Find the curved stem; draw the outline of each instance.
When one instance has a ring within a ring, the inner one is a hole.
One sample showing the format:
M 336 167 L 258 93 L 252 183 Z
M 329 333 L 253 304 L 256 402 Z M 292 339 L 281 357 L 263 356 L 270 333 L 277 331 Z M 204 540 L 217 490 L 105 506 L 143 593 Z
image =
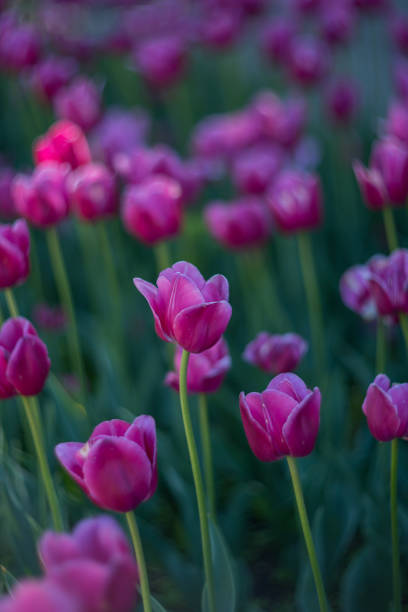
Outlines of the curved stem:
M 168 245 L 166 241 L 161 241 L 155 245 L 154 250 L 155 255 L 158 274 L 163 270 L 170 267 L 170 255 Z
M 380 316 L 377 320 L 376 348 L 376 374 L 383 373 L 385 369 L 386 355 L 386 348 L 385 327 L 383 319 Z
M 43 482 L 51 513 L 54 527 L 58 531 L 62 531 L 63 527 L 63 523 L 58 501 L 48 464 L 44 448 L 43 441 L 41 421 L 38 405 L 36 398 L 32 397 L 31 401 L 25 396 L 20 396 L 31 432 Z
M 70 351 L 71 363 L 79 378 L 81 387 L 81 394 L 83 399 L 85 392 L 85 379 L 83 361 L 79 341 L 78 331 L 73 303 L 72 296 L 57 232 L 55 228 L 52 228 L 47 231 L 47 240 L 50 257 L 55 279 L 57 286 L 60 299 L 69 318 L 71 328 L 68 334 L 68 340 Z
M 395 222 L 392 209 L 390 206 L 387 206 L 382 209 L 383 211 L 383 218 L 387 240 L 389 251 L 392 252 L 398 248 L 398 240 Z
M 198 454 L 189 410 L 187 394 L 187 371 L 189 356 L 189 351 L 183 350 L 180 367 L 179 392 L 182 415 L 194 481 L 198 507 L 201 533 L 203 557 L 208 593 L 209 611 L 216 612 L 211 556 L 211 549 L 204 491 L 203 481 L 199 463 Z
M 5 288 L 5 296 L 9 312 L 12 317 L 16 317 L 19 316 L 17 304 L 15 300 L 14 295 L 11 289 L 7 288 L 6 290 Z
M 398 462 L 398 438 L 392 440 L 391 445 L 390 489 L 390 507 L 391 527 L 392 549 L 393 586 L 393 604 L 394 602 L 393 612 L 401 612 L 401 590 L 400 567 L 399 545 L 398 526 L 398 521 L 397 510 L 398 506 L 397 501 L 397 484 Z
M 215 494 L 214 477 L 212 457 L 210 432 L 208 415 L 207 398 L 205 394 L 201 393 L 199 396 L 199 413 L 200 429 L 205 479 L 208 502 L 209 514 L 214 520 L 216 515 L 215 500 Z
M 142 597 L 144 612 L 152 612 L 150 591 L 146 566 L 140 535 L 135 516 L 133 512 L 127 512 L 126 517 L 134 548 L 139 572 Z
M 295 460 L 293 457 L 288 456 L 287 460 L 292 481 L 296 501 L 301 525 L 310 562 L 313 574 L 321 612 L 328 612 L 327 600 L 324 586 L 314 545 L 311 531 L 303 496 L 302 488 Z

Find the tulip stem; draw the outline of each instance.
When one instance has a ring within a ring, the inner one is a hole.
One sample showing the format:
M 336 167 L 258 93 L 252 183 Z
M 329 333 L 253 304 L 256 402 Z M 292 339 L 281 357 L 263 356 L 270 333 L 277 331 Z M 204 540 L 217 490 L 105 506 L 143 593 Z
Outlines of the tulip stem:
M 140 535 L 135 516 L 133 512 L 127 512 L 126 517 L 136 557 L 139 573 L 142 597 L 144 612 L 152 612 L 151 598 L 145 559 Z
M 325 591 L 314 544 L 306 509 L 300 480 L 295 460 L 293 457 L 288 456 L 287 460 L 292 481 L 296 501 L 301 525 L 315 583 L 317 593 L 321 612 L 327 612 L 328 608 Z
M 12 317 L 17 317 L 19 316 L 17 304 L 15 300 L 14 295 L 11 289 L 7 288 L 6 290 L 5 288 L 5 295 L 8 308 L 9 312 Z
M 42 426 L 37 400 L 33 396 L 30 401 L 26 396 L 20 396 L 22 402 L 33 440 L 42 479 L 49 505 L 55 530 L 59 531 L 63 531 L 63 523 L 57 496 L 48 464 L 45 452 L 41 430 Z
M 394 438 L 391 443 L 391 456 L 390 479 L 390 507 L 391 525 L 392 547 L 393 586 L 393 590 L 394 612 L 401 612 L 401 590 L 400 569 L 399 544 L 397 507 L 397 484 L 398 462 L 398 438 Z
M 391 252 L 398 249 L 398 239 L 397 234 L 393 212 L 390 206 L 386 206 L 382 209 L 383 213 L 383 218 L 387 240 L 389 251 Z
M 201 440 L 203 457 L 204 473 L 205 477 L 208 503 L 209 513 L 214 520 L 216 515 L 215 500 L 215 492 L 213 466 L 211 447 L 211 443 L 209 423 L 207 400 L 205 393 L 201 393 L 199 396 L 199 416 Z
M 385 329 L 384 320 L 380 317 L 378 317 L 377 322 L 376 347 L 376 374 L 383 373 L 385 369 L 386 355 Z
M 189 356 L 189 352 L 183 349 L 180 367 L 179 390 L 182 415 L 194 481 L 198 507 L 201 533 L 203 557 L 209 606 L 209 612 L 216 612 L 211 556 L 211 548 L 208 523 L 203 482 L 195 439 L 189 410 L 187 392 L 187 371 Z
M 318 285 L 310 239 L 309 234 L 301 232 L 298 236 L 298 241 L 299 255 L 308 306 L 312 340 L 313 344 L 315 362 L 320 378 L 325 369 L 324 364 L 324 341 L 322 311 Z
M 408 318 L 406 314 L 404 313 L 400 313 L 399 318 L 400 325 L 402 330 L 405 342 L 407 353 L 408 351 Z
M 47 241 L 51 261 L 60 299 L 69 318 L 71 329 L 68 335 L 68 340 L 70 351 L 71 363 L 79 378 L 81 389 L 81 395 L 84 399 L 85 391 L 85 379 L 83 361 L 79 341 L 77 324 L 75 314 L 70 286 L 59 241 L 56 229 L 53 227 L 47 231 Z
M 154 250 L 158 272 L 158 274 L 163 270 L 170 267 L 170 255 L 168 245 L 166 241 L 161 241 L 155 245 Z

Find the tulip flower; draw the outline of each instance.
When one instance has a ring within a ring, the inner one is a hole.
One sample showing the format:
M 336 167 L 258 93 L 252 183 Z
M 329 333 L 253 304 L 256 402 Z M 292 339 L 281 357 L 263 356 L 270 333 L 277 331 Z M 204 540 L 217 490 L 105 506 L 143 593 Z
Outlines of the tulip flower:
M 259 117 L 253 112 L 245 110 L 226 115 L 212 116 L 201 121 L 196 127 L 193 133 L 192 144 L 194 152 L 197 156 L 212 159 L 229 159 L 245 148 L 254 144 L 259 140 L 260 134 L 260 124 Z
M 51 101 L 62 87 L 66 86 L 74 75 L 77 69 L 76 63 L 72 58 L 66 57 L 49 56 L 33 67 L 30 77 L 31 84 L 36 94 L 44 100 Z
M 371 433 L 378 440 L 384 442 L 397 438 L 404 438 L 408 436 L 408 383 L 398 384 L 391 385 L 389 378 L 383 374 L 379 374 L 368 388 L 362 409 L 367 419 L 367 423 Z
M 394 102 L 391 106 L 388 112 L 385 124 L 385 131 L 387 135 L 400 141 L 403 146 L 408 147 L 408 110 L 406 104 L 399 102 Z
M 343 79 L 333 83 L 328 91 L 326 100 L 328 112 L 333 121 L 344 124 L 349 122 L 353 117 L 356 111 L 358 103 L 357 94 L 354 84 L 347 80 Z
M 387 258 L 382 259 L 380 264 L 373 269 L 369 279 L 370 289 L 378 311 L 380 315 L 396 315 L 399 313 L 408 313 L 408 294 L 407 290 L 408 278 L 408 250 L 404 249 L 400 249 L 395 251 Z
M 5 596 L 0 599 L 0 612 L 77 612 L 84 610 L 80 607 L 80 602 L 68 591 L 62 589 L 52 581 L 43 579 L 41 580 L 26 579 L 19 583 L 14 587 L 10 596 Z
M 72 83 L 60 89 L 54 99 L 54 107 L 56 115 L 61 119 L 69 120 L 76 124 L 85 131 L 87 131 L 96 125 L 100 118 L 101 114 L 101 94 L 100 89 L 94 82 L 87 78 L 83 77 L 77 77 Z
M 79 126 L 67 120 L 62 120 L 53 124 L 45 134 L 37 139 L 34 143 L 33 150 L 34 159 L 36 164 L 47 161 L 52 161 L 60 163 L 68 163 L 74 169 L 83 164 L 91 162 L 91 156 L 88 144 L 84 134 Z
M 164 176 L 157 176 L 153 175 L 137 186 L 131 186 L 125 191 L 121 215 L 125 227 L 128 232 L 145 243 L 151 245 L 177 235 L 181 229 L 182 217 L 181 187 L 177 182 Z
M 18 216 L 12 194 L 12 186 L 14 175 L 14 173 L 11 168 L 5 166 L 0 168 L 0 219 L 8 221 L 14 219 Z
M 344 0 L 334 3 L 329 3 L 322 6 L 320 18 L 320 25 L 322 34 L 327 43 L 331 45 L 337 45 L 347 42 L 352 33 L 355 21 L 355 13 L 348 0 Z
M 261 93 L 256 96 L 251 106 L 253 118 L 258 127 L 259 137 L 264 138 L 291 150 L 299 141 L 304 129 L 307 117 L 305 101 L 301 98 L 290 98 L 284 101 L 280 99 L 272 92 L 267 91 Z
M 168 87 L 177 81 L 180 77 L 184 69 L 186 58 L 185 46 L 183 41 L 179 36 L 171 35 L 149 39 L 141 44 L 135 52 L 135 62 L 137 67 L 145 79 L 153 86 L 159 88 Z
M 28 227 L 24 220 L 20 219 L 9 225 L 0 225 L 0 289 L 9 288 L 22 283 L 27 279 L 30 269 L 29 250 L 30 252 L 30 237 Z
M 282 168 L 284 160 L 284 156 L 280 148 L 272 146 L 257 146 L 244 151 L 235 158 L 232 168 L 232 176 L 235 184 L 242 193 L 250 195 L 260 195 L 264 194 Z
M 31 176 L 19 174 L 13 180 L 12 191 L 17 211 L 34 225 L 40 227 L 45 228 L 53 226 L 67 217 L 69 212 L 69 203 L 66 183 L 70 167 L 66 164 L 61 164 L 54 162 L 45 162 L 38 165 L 34 170 Z
M 187 388 L 189 393 L 211 393 L 217 391 L 224 379 L 227 372 L 231 366 L 231 360 L 225 340 L 222 337 L 217 343 L 210 348 L 200 353 L 192 354 L 189 360 L 187 375 Z M 165 383 L 179 392 L 179 377 L 182 352 L 182 348 L 177 346 L 174 358 L 174 363 L 175 371 L 167 373 Z
M 199 353 L 211 347 L 220 339 L 226 328 L 230 319 L 232 310 L 228 301 L 229 295 L 228 280 L 223 276 L 218 274 L 205 281 L 198 269 L 193 265 L 187 262 L 180 261 L 161 272 L 157 280 L 157 287 L 139 278 L 134 278 L 134 283 L 136 287 L 148 302 L 154 316 L 156 332 L 160 338 L 168 342 L 175 342 L 188 352 Z
M 106 610 L 117 610 L 121 612 L 129 612 L 133 610 L 137 595 L 138 569 L 130 550 L 128 542 L 122 530 L 114 520 L 106 516 L 81 520 L 71 534 L 62 534 L 48 531 L 42 537 L 39 543 L 39 554 L 45 573 L 46 579 L 74 598 L 78 603 L 78 610 L 89 612 L 102 612 Z
M 288 58 L 292 43 L 295 37 L 297 29 L 293 21 L 286 18 L 276 18 L 270 23 L 268 23 L 263 32 L 263 48 L 266 55 L 271 61 L 279 63 L 284 63 Z
M 39 327 L 48 331 L 60 331 L 66 328 L 67 324 L 67 317 L 65 311 L 61 308 L 57 306 L 53 307 L 45 303 L 38 303 L 33 310 L 33 317 Z
M 224 8 L 220 7 L 210 11 L 205 17 L 200 29 L 200 37 L 203 43 L 216 49 L 225 49 L 234 43 L 240 33 L 242 24 L 242 16 L 240 11 L 232 8 Z
M 18 71 L 31 67 L 37 62 L 40 54 L 40 42 L 38 33 L 34 27 L 30 24 L 24 24 L 10 23 L 9 27 L 6 27 L 0 31 L 0 64 L 4 69 Z
M 315 38 L 299 37 L 292 42 L 288 58 L 287 67 L 290 75 L 293 80 L 303 86 L 311 86 L 317 84 L 324 76 L 328 70 L 329 60 L 329 55 L 328 50 L 322 42 Z
M 154 418 L 143 415 L 136 418 L 132 424 L 116 419 L 100 423 L 93 431 L 88 441 L 84 444 L 80 442 L 70 442 L 58 444 L 55 450 L 56 456 L 66 470 L 94 503 L 100 507 L 118 512 L 129 512 L 151 497 L 155 491 L 157 483 L 156 434 Z
M 380 271 L 386 265 L 387 259 L 385 256 L 378 255 L 373 257 L 364 265 L 357 265 L 350 268 L 342 275 L 339 286 L 342 299 L 346 306 L 367 320 L 375 319 L 378 315 L 378 312 L 370 284 L 370 280 L 373 274 Z
M 279 229 L 286 233 L 292 233 L 315 228 L 321 224 L 323 215 L 322 193 L 318 176 L 316 175 L 296 170 L 287 170 L 282 172 L 268 194 L 267 201 L 274 219 Z
M 25 396 L 37 395 L 43 388 L 49 372 L 51 364 L 46 346 L 39 337 L 35 329 L 29 321 L 22 317 L 15 317 L 7 320 L 0 329 L 0 397 L 4 399 L 17 394 Z
M 263 243 L 267 240 L 271 233 L 272 228 L 270 215 L 265 205 L 260 201 L 255 198 L 243 198 L 233 203 L 214 202 L 206 207 L 205 212 L 205 219 L 208 227 L 212 235 L 222 244 L 228 248 L 235 249 L 242 249 L 257 246 Z
M 243 356 L 244 360 L 254 365 L 267 372 L 274 374 L 278 374 L 296 369 L 300 361 L 308 349 L 308 343 L 300 336 L 293 333 L 289 333 L 281 335 L 271 335 L 266 332 L 260 332 L 253 341 L 248 344 L 244 351 Z
M 402 13 L 396 13 L 393 17 L 391 21 L 391 32 L 393 39 L 394 43 L 398 49 L 401 53 L 408 54 L 408 17 Z
M 111 216 L 116 213 L 118 200 L 117 195 L 115 178 L 113 174 L 104 164 L 91 163 L 82 166 L 71 172 L 67 181 L 67 188 L 72 208 L 77 215 L 84 221 L 94 221 Z

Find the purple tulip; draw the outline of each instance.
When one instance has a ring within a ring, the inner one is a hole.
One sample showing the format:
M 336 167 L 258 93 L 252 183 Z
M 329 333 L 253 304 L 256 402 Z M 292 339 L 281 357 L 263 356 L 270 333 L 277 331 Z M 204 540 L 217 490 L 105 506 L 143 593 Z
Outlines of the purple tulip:
M 244 360 L 258 367 L 264 371 L 273 374 L 278 374 L 296 369 L 300 361 L 308 349 L 308 343 L 299 335 L 292 333 L 288 333 L 281 335 L 271 335 L 266 332 L 261 332 L 246 347 L 243 354 Z
M 79 76 L 70 84 L 60 89 L 54 99 L 54 107 L 56 115 L 61 119 L 72 121 L 79 126 L 86 132 L 96 125 L 100 118 L 101 114 L 101 94 L 100 89 L 93 81 L 87 78 Z
M 0 599 L 0 612 L 87 612 L 80 606 L 80 602 L 69 592 L 63 590 L 51 580 L 40 580 L 26 579 L 19 583 L 14 587 L 11 595 Z
M 155 491 L 157 484 L 156 432 L 154 418 L 142 414 L 134 420 L 132 424 L 117 419 L 102 422 L 95 428 L 86 444 L 79 442 L 70 442 L 58 444 L 55 449 L 56 456 L 66 470 L 94 503 L 100 507 L 118 512 L 129 512 L 151 497 Z
M 247 197 L 232 203 L 215 202 L 206 206 L 204 214 L 206 223 L 211 233 L 220 243 L 228 248 L 237 249 L 253 248 L 262 244 L 269 238 L 272 230 L 272 225 L 270 215 L 266 207 L 263 202 L 255 198 Z
M 362 409 L 367 419 L 367 423 L 371 433 L 377 440 L 385 442 L 397 438 L 406 438 L 408 435 L 408 383 L 398 384 L 391 385 L 389 378 L 383 374 L 379 374 L 368 388 Z
M 344 0 L 341 2 L 331 3 L 322 6 L 320 18 L 320 25 L 322 34 L 327 43 L 331 45 L 340 44 L 347 42 L 351 36 L 355 21 L 355 12 L 348 1 L 349 0 Z
M 220 338 L 218 342 L 210 348 L 200 353 L 192 354 L 189 359 L 187 375 L 187 389 L 189 393 L 211 393 L 217 391 L 224 379 L 227 372 L 231 366 L 231 359 L 228 351 L 228 347 L 224 339 Z M 166 374 L 165 383 L 177 391 L 179 391 L 179 378 L 182 353 L 182 348 L 177 346 L 174 358 L 174 364 L 175 370 Z
M 182 203 L 181 199 L 182 193 L 179 183 L 165 176 L 153 175 L 139 185 L 131 186 L 124 192 L 122 211 L 122 220 L 127 231 L 140 240 L 151 245 L 170 238 L 178 234 L 181 228 L 183 215 Z
M 30 269 L 30 262 L 29 258 L 30 246 L 30 237 L 28 227 L 24 220 L 20 219 L 9 225 L 0 225 L 0 289 L 12 287 L 25 281 L 28 276 Z
M 41 47 L 38 33 L 34 27 L 30 24 L 18 24 L 9 22 L 8 26 L 4 27 L 0 27 L 0 63 L 4 69 L 9 70 L 19 71 L 32 66 L 38 61 Z M 4 26 L 4 22 L 0 25 Z
M 261 393 L 240 394 L 239 402 L 244 429 L 251 449 L 260 461 L 269 462 L 277 460 L 285 456 L 302 457 L 311 453 L 314 447 L 319 428 L 321 395 L 317 387 L 312 391 L 308 389 L 302 379 L 291 373 L 282 373 L 272 379 L 265 391 Z
M 309 37 L 298 37 L 292 43 L 288 59 L 287 66 L 290 75 L 295 82 L 303 86 L 311 86 L 317 84 L 325 75 L 328 69 L 329 63 L 329 52 L 324 43 L 317 39 Z
M 153 86 L 159 88 L 164 88 L 173 84 L 180 78 L 185 66 L 186 60 L 186 52 L 183 40 L 179 36 L 169 35 L 150 39 L 142 43 L 135 52 L 135 62 L 143 77 Z
M 284 154 L 280 148 L 272 145 L 266 146 L 262 146 L 258 145 L 244 151 L 237 156 L 233 162 L 232 173 L 233 179 L 237 187 L 242 193 L 252 195 L 263 195 L 267 189 L 282 168 L 284 160 Z
M 9 220 L 14 219 L 18 216 L 12 194 L 12 184 L 14 176 L 14 171 L 10 168 L 5 166 L 0 168 L 0 218 L 4 220 Z
M 91 162 L 91 156 L 88 144 L 85 136 L 80 127 L 70 121 L 62 120 L 53 124 L 46 133 L 35 141 L 33 147 L 33 152 L 35 163 L 39 164 L 43 162 L 54 161 L 60 163 L 67 163 L 70 167 L 74 169 L 83 164 Z
M 271 212 L 276 223 L 280 230 L 286 233 L 291 233 L 315 228 L 321 224 L 323 216 L 323 197 L 319 179 L 317 175 L 298 170 L 288 170 L 282 172 L 268 194 L 267 199 Z
M 370 279 L 376 270 L 380 271 L 387 261 L 387 257 L 379 255 L 373 257 L 364 265 L 357 265 L 350 268 L 342 275 L 339 286 L 342 299 L 346 306 L 367 320 L 374 320 L 378 315 L 377 307 L 372 291 L 370 283 Z
M 80 602 L 79 610 L 86 612 L 103 612 L 107 610 L 117 610 L 121 612 L 129 612 L 133 609 L 137 596 L 138 570 L 127 540 L 122 530 L 112 518 L 107 516 L 82 520 L 75 528 L 71 534 L 46 532 L 39 542 L 39 555 L 45 571 L 46 578 Z
M 404 249 L 397 249 L 388 258 L 384 258 L 378 266 L 373 270 L 369 279 L 370 289 L 378 311 L 381 316 L 391 315 L 396 316 L 400 313 L 408 313 L 408 250 Z
M 49 372 L 51 364 L 46 346 L 39 337 L 35 329 L 29 321 L 22 317 L 15 317 L 7 320 L 0 329 L 0 398 L 4 399 L 17 394 L 28 396 L 37 395 L 43 388 Z
M 404 147 L 408 147 L 408 108 L 404 103 L 398 102 L 394 102 L 391 106 L 388 112 L 385 124 L 385 131 L 387 135 L 400 141 Z
M 257 95 L 252 103 L 251 108 L 254 118 L 258 125 L 259 136 L 276 143 L 288 149 L 292 149 L 299 141 L 303 133 L 307 117 L 306 114 L 306 106 L 304 100 L 300 98 L 290 98 L 284 101 L 279 98 L 272 92 L 266 91 Z
M 54 162 L 44 162 L 36 167 L 31 175 L 16 175 L 13 182 L 12 190 L 17 211 L 34 225 L 43 228 L 53 226 L 67 217 L 69 213 L 69 201 L 67 191 L 67 179 L 70 167 L 66 164 L 61 164 Z
M 193 134 L 193 149 L 195 154 L 199 157 L 210 158 L 230 159 L 240 151 L 254 144 L 259 140 L 260 134 L 260 121 L 258 116 L 251 110 L 246 110 L 224 115 L 213 116 L 206 118 L 197 125 Z
M 222 7 L 211 11 L 206 15 L 200 28 L 200 39 L 205 44 L 216 49 L 224 49 L 230 46 L 237 40 L 242 28 L 242 18 L 241 11 Z
M 355 85 L 351 81 L 344 79 L 340 79 L 332 84 L 328 91 L 326 100 L 329 117 L 337 123 L 344 124 L 350 122 L 354 116 L 358 105 L 358 98 Z
M 51 101 L 62 87 L 66 86 L 72 78 L 77 70 L 77 63 L 71 58 L 66 57 L 49 56 L 34 66 L 31 73 L 30 80 L 33 88 L 37 95 L 44 100 Z
M 73 211 L 84 221 L 94 221 L 114 215 L 117 209 L 118 201 L 115 178 L 113 174 L 104 164 L 90 163 L 82 166 L 71 172 L 68 178 L 67 183 L 68 192 Z
M 280 63 L 284 63 L 288 58 L 293 40 L 294 40 L 297 30 L 296 24 L 291 20 L 284 17 L 280 17 L 267 24 L 262 35 L 262 42 L 264 51 L 267 57 L 273 62 Z
M 157 280 L 157 287 L 139 278 L 134 279 L 135 286 L 147 300 L 154 316 L 156 332 L 160 338 L 168 342 L 176 342 L 184 349 L 192 353 L 199 353 L 211 347 L 220 339 L 228 324 L 232 313 L 231 307 L 228 301 L 229 295 L 229 288 L 227 279 L 223 276 L 218 274 L 205 281 L 198 269 L 193 265 L 187 262 L 180 261 L 161 272 Z

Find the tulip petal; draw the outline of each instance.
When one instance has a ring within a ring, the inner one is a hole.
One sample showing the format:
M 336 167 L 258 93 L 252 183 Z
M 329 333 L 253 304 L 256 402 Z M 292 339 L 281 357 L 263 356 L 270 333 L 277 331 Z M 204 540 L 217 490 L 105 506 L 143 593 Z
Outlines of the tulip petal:
M 294 399 L 299 402 L 310 392 L 301 378 L 293 373 L 288 372 L 277 375 L 273 378 L 268 385 L 267 389 L 275 389 L 290 396 Z
M 205 284 L 205 286 L 202 291 L 204 297 L 207 302 L 215 301 L 224 300 L 228 301 L 229 297 L 229 286 L 228 281 L 222 274 L 218 274 L 211 277 Z
M 123 437 L 119 438 L 112 438 L 104 437 L 95 442 L 91 448 L 83 467 L 84 473 L 84 480 L 92 498 L 100 507 L 119 512 L 127 512 L 134 509 L 150 496 L 150 490 L 152 479 L 152 468 L 146 452 L 137 444 Z
M 397 433 L 397 437 L 402 437 L 407 435 L 408 427 L 408 383 L 393 385 L 388 393 L 393 403 L 396 407 L 398 415 L 400 419 L 400 426 Z
M 80 442 L 67 442 L 58 444 L 55 448 L 55 455 L 65 469 L 77 484 L 87 493 L 87 488 L 84 481 L 82 465 L 78 460 L 77 456 L 78 452 L 84 447 L 84 444 Z
M 381 441 L 389 441 L 396 437 L 400 426 L 400 420 L 396 407 L 389 396 L 382 388 L 375 384 L 371 384 L 368 389 L 366 397 L 363 404 L 363 411 L 367 418 L 368 427 L 375 438 Z
M 73 537 L 70 535 L 63 533 L 56 533 L 48 530 L 42 537 L 38 545 L 38 553 L 42 564 L 46 572 L 53 567 L 57 566 L 80 557 L 80 551 Z
M 288 395 L 279 391 L 271 389 L 267 390 L 262 393 L 263 401 L 266 409 L 265 414 L 269 420 L 271 428 L 273 441 L 277 452 L 282 456 L 288 454 L 289 451 L 286 439 L 283 434 L 283 428 L 290 415 L 297 405 L 297 401 Z
M 220 338 L 224 332 L 228 324 L 231 317 L 232 311 L 231 305 L 225 301 L 206 303 L 187 308 L 180 312 L 175 318 L 173 326 L 174 336 L 179 345 L 189 352 L 196 353 L 202 352 L 215 344 Z
M 118 419 L 111 419 L 113 420 L 104 421 L 97 425 L 94 429 L 89 439 L 90 442 L 96 438 L 96 437 L 104 435 L 113 436 L 124 436 L 126 432 L 130 426 L 128 422 Z
M 156 427 L 154 418 L 149 415 L 141 415 L 135 419 L 127 431 L 125 435 L 126 438 L 138 444 L 146 453 L 151 463 L 152 473 L 152 479 L 150 495 L 152 495 L 157 486 L 157 455 L 156 432 Z
M 175 272 L 179 273 L 191 280 L 198 288 L 198 289 L 202 290 L 206 284 L 204 279 L 197 267 L 190 263 L 185 261 L 179 261 L 174 264 L 171 269 Z
M 283 435 L 289 448 L 291 456 L 298 457 L 302 457 L 307 455 L 313 450 L 318 432 L 320 420 L 320 409 L 321 395 L 319 389 L 316 388 L 303 399 L 290 414 L 283 428 Z
M 176 372 L 171 371 L 167 373 L 164 380 L 165 384 L 173 389 L 178 392 L 179 390 L 179 377 Z M 1 391 L 1 385 L 0 387 L 0 393 Z
M 142 295 L 144 296 L 148 303 L 154 317 L 156 333 L 162 339 L 166 341 L 171 341 L 171 339 L 164 331 L 162 325 L 160 314 L 157 303 L 158 297 L 158 290 L 155 286 L 148 282 L 140 278 L 134 278 L 133 281 L 135 286 Z
M 109 577 L 109 567 L 93 561 L 81 559 L 77 559 L 53 568 L 47 573 L 52 582 L 60 587 L 65 591 L 71 594 L 82 604 L 80 608 L 89 612 L 99 612 L 105 609 L 109 609 L 107 605 L 105 591 Z
M 239 397 L 240 410 L 244 428 L 249 445 L 254 454 L 260 461 L 269 462 L 279 459 L 280 457 L 276 451 L 270 434 L 265 427 L 261 425 L 259 418 L 264 409 L 263 404 L 262 395 L 258 393 L 251 393 L 246 396 L 242 391 Z M 257 412 L 258 416 L 254 413 Z
M 139 576 L 136 564 L 128 557 L 124 557 L 117 559 L 114 558 L 111 564 L 109 580 L 105 588 L 105 593 L 108 610 L 117 610 L 121 612 L 131 612 L 134 608 L 137 592 L 137 587 Z
M 11 384 L 15 387 L 20 394 L 29 396 L 39 394 L 43 388 L 50 369 L 51 364 L 45 344 L 37 336 L 27 335 L 19 340 L 9 358 L 6 375 Z
M 99 517 L 82 520 L 76 527 L 73 532 L 73 537 L 82 556 L 104 564 L 109 563 L 116 555 L 130 555 L 130 551 L 128 542 L 123 532 L 112 518 L 108 516 L 97 516 Z
M 0 335 L 0 345 L 4 347 L 7 351 L 11 353 L 20 338 L 26 335 L 32 335 L 37 336 L 36 331 L 30 322 L 23 317 L 14 317 L 9 319 L 1 326 Z
M 4 348 L 0 347 L 0 398 L 5 399 L 9 398 L 13 396 L 17 393 L 13 385 L 9 381 L 6 374 L 7 366 L 7 353 Z
M 178 273 L 171 285 L 171 292 L 166 301 L 165 320 L 165 325 L 168 330 L 174 331 L 173 328 L 175 319 L 180 312 L 188 308 L 203 304 L 203 297 L 201 292 L 197 286 L 188 278 Z M 160 293 L 161 285 L 159 282 L 163 279 L 159 279 L 158 284 Z

